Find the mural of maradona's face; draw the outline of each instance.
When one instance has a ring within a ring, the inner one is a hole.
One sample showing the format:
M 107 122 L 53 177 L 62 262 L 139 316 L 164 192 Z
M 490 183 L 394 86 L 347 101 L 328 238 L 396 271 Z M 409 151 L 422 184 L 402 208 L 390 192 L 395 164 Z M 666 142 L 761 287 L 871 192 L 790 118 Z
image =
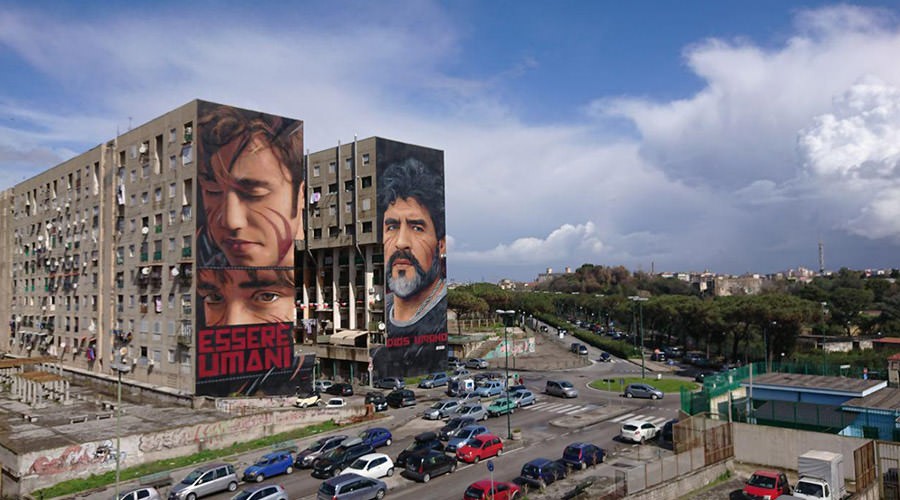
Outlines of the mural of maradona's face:
M 210 159 L 210 172 L 200 177 L 200 182 L 209 235 L 225 255 L 230 265 L 258 267 L 263 266 L 293 266 L 293 240 L 303 238 L 302 211 L 298 208 L 292 216 L 293 199 L 297 196 L 297 207 L 302 206 L 304 185 L 300 185 L 298 194 L 293 192 L 290 172 L 263 138 L 258 136 L 253 138 L 231 165 L 231 158 L 222 158 L 221 150 Z
M 445 250 L 445 239 L 438 240 L 434 223 L 427 209 L 413 198 L 395 200 L 386 210 L 384 215 L 383 234 L 388 284 L 391 291 L 400 298 L 409 298 L 422 292 L 440 276 L 440 258 Z

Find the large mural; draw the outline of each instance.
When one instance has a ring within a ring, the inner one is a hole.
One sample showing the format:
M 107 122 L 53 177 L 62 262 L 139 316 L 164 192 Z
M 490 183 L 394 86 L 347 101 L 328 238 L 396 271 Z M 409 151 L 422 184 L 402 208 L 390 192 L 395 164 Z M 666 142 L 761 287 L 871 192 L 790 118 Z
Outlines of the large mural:
M 197 127 L 199 203 L 197 234 L 197 333 L 196 394 L 213 396 L 290 394 L 310 391 L 314 356 L 294 356 L 293 331 L 296 318 L 294 256 L 295 241 L 304 238 L 303 206 L 304 202 L 303 121 L 209 103 L 201 103 Z
M 371 350 L 374 377 L 397 376 L 414 376 L 447 369 L 447 329 L 446 244 L 443 152 L 436 150 L 382 140 L 377 148 L 377 209 L 383 246 L 386 291 L 385 306 L 386 344 Z

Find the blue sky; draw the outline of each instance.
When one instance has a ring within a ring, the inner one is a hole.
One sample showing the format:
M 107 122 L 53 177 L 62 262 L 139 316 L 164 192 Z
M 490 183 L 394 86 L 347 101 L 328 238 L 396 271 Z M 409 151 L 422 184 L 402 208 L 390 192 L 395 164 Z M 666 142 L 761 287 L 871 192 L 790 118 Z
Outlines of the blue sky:
M 707 2 L 486 2 L 473 0 L 450 2 L 90 2 L 0 2 L 0 188 L 6 188 L 135 126 L 197 98 L 304 119 L 307 147 L 314 152 L 359 137 L 377 135 L 445 150 L 449 276 L 456 280 L 530 279 L 543 270 L 590 263 L 658 271 L 772 272 L 800 267 L 817 268 L 817 241 L 824 241 L 827 269 L 900 267 L 900 50 L 900 10 L 893 2 L 837 3 L 765 1 Z

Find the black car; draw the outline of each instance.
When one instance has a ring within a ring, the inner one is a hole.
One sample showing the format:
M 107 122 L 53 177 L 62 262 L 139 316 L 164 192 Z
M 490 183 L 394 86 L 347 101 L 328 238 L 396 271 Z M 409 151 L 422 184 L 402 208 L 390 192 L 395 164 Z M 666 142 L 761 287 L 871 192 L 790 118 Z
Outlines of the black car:
M 411 455 L 422 452 L 425 450 L 434 450 L 444 452 L 444 446 L 435 432 L 424 432 L 414 437 L 414 441 L 403 450 L 399 454 L 394 462 L 396 467 L 405 467 L 408 459 Z
M 607 351 L 606 353 L 605 351 L 600 353 L 599 361 L 603 362 L 607 362 L 611 361 L 611 356 Z
M 674 425 L 680 420 L 676 419 L 673 419 L 668 421 L 664 424 L 660 433 L 659 442 L 663 446 L 673 445 L 674 431 Z
M 578 469 L 582 470 L 586 468 L 590 465 L 596 465 L 603 462 L 605 454 L 603 449 L 593 444 L 580 442 L 576 442 L 569 445 L 564 449 L 561 461 L 566 465 L 574 469 Z
M 543 489 L 548 485 L 556 481 L 567 477 L 567 467 L 562 463 L 544 458 L 539 458 L 528 462 L 522 467 L 520 476 L 529 481 L 535 483 Z
M 663 362 L 666 361 L 666 355 L 662 352 L 655 352 L 651 354 L 651 361 L 659 362 Z
M 295 458 L 295 467 L 302 468 L 311 468 L 315 460 L 320 456 L 324 455 L 340 446 L 349 437 L 345 435 L 336 435 L 321 438 L 310 444 L 308 448 L 298 453 Z
M 340 396 L 353 396 L 353 389 L 351 384 L 347 383 L 336 383 L 324 391 L 329 394 Z
M 327 478 L 339 475 L 341 471 L 354 462 L 357 458 L 375 451 L 371 445 L 363 442 L 357 438 L 343 444 L 339 447 L 331 451 L 327 454 L 316 459 L 313 464 L 312 476 L 319 478 Z
M 410 455 L 407 460 L 405 473 L 409 478 L 426 483 L 433 477 L 446 473 L 454 473 L 457 467 L 457 458 L 439 451 L 434 450 L 430 450 Z
M 716 373 L 715 371 L 709 370 L 705 370 L 698 372 L 695 376 L 695 381 L 699 383 L 703 383 L 706 377 L 711 375 L 715 375 Z
M 399 390 L 392 391 L 386 398 L 387 403 L 391 406 L 397 408 L 408 406 L 413 406 L 416 404 L 416 400 L 414 392 L 408 389 L 397 389 Z
M 452 417 L 438 432 L 439 438 L 445 441 L 449 440 L 449 433 L 465 426 L 475 424 L 476 422 L 474 418 L 470 417 Z
M 383 392 L 376 391 L 371 391 L 366 393 L 365 400 L 365 404 L 373 404 L 375 411 L 383 411 L 387 409 L 388 405 L 387 400 Z

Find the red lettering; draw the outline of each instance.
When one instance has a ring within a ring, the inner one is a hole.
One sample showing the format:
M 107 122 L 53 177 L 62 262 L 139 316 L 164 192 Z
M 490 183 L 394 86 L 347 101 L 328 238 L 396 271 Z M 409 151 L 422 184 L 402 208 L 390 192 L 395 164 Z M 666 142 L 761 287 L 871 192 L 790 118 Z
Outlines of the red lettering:
M 237 326 L 239 327 L 232 327 L 231 334 L 231 345 L 229 350 L 241 350 L 245 349 L 246 343 L 246 329 L 243 327 Z
M 261 358 L 259 350 L 252 350 L 247 352 L 246 369 L 249 373 L 250 372 L 262 371 L 264 369 Z
M 266 325 L 261 329 L 260 342 L 260 347 L 267 348 L 275 346 L 275 336 L 276 332 L 273 325 Z
M 210 352 L 214 351 L 213 341 L 214 331 L 212 330 L 204 329 L 199 332 L 198 339 L 198 353 Z
M 220 353 L 220 366 L 221 370 L 220 375 L 228 375 L 241 374 L 245 372 L 245 364 L 244 353 L 239 351 Z
M 218 356 L 214 353 L 207 355 L 198 355 L 197 364 L 198 362 L 198 378 L 203 379 L 219 375 Z
M 293 325 L 288 323 L 281 323 L 276 325 L 277 333 L 277 346 L 289 346 L 292 344 L 293 334 L 292 336 L 293 329 Z
M 220 328 L 215 330 L 215 351 L 226 351 L 230 350 L 230 334 L 231 332 L 230 328 Z
M 260 328 L 257 324 L 253 326 L 247 327 L 247 340 L 246 349 L 256 349 L 260 347 L 259 336 Z

